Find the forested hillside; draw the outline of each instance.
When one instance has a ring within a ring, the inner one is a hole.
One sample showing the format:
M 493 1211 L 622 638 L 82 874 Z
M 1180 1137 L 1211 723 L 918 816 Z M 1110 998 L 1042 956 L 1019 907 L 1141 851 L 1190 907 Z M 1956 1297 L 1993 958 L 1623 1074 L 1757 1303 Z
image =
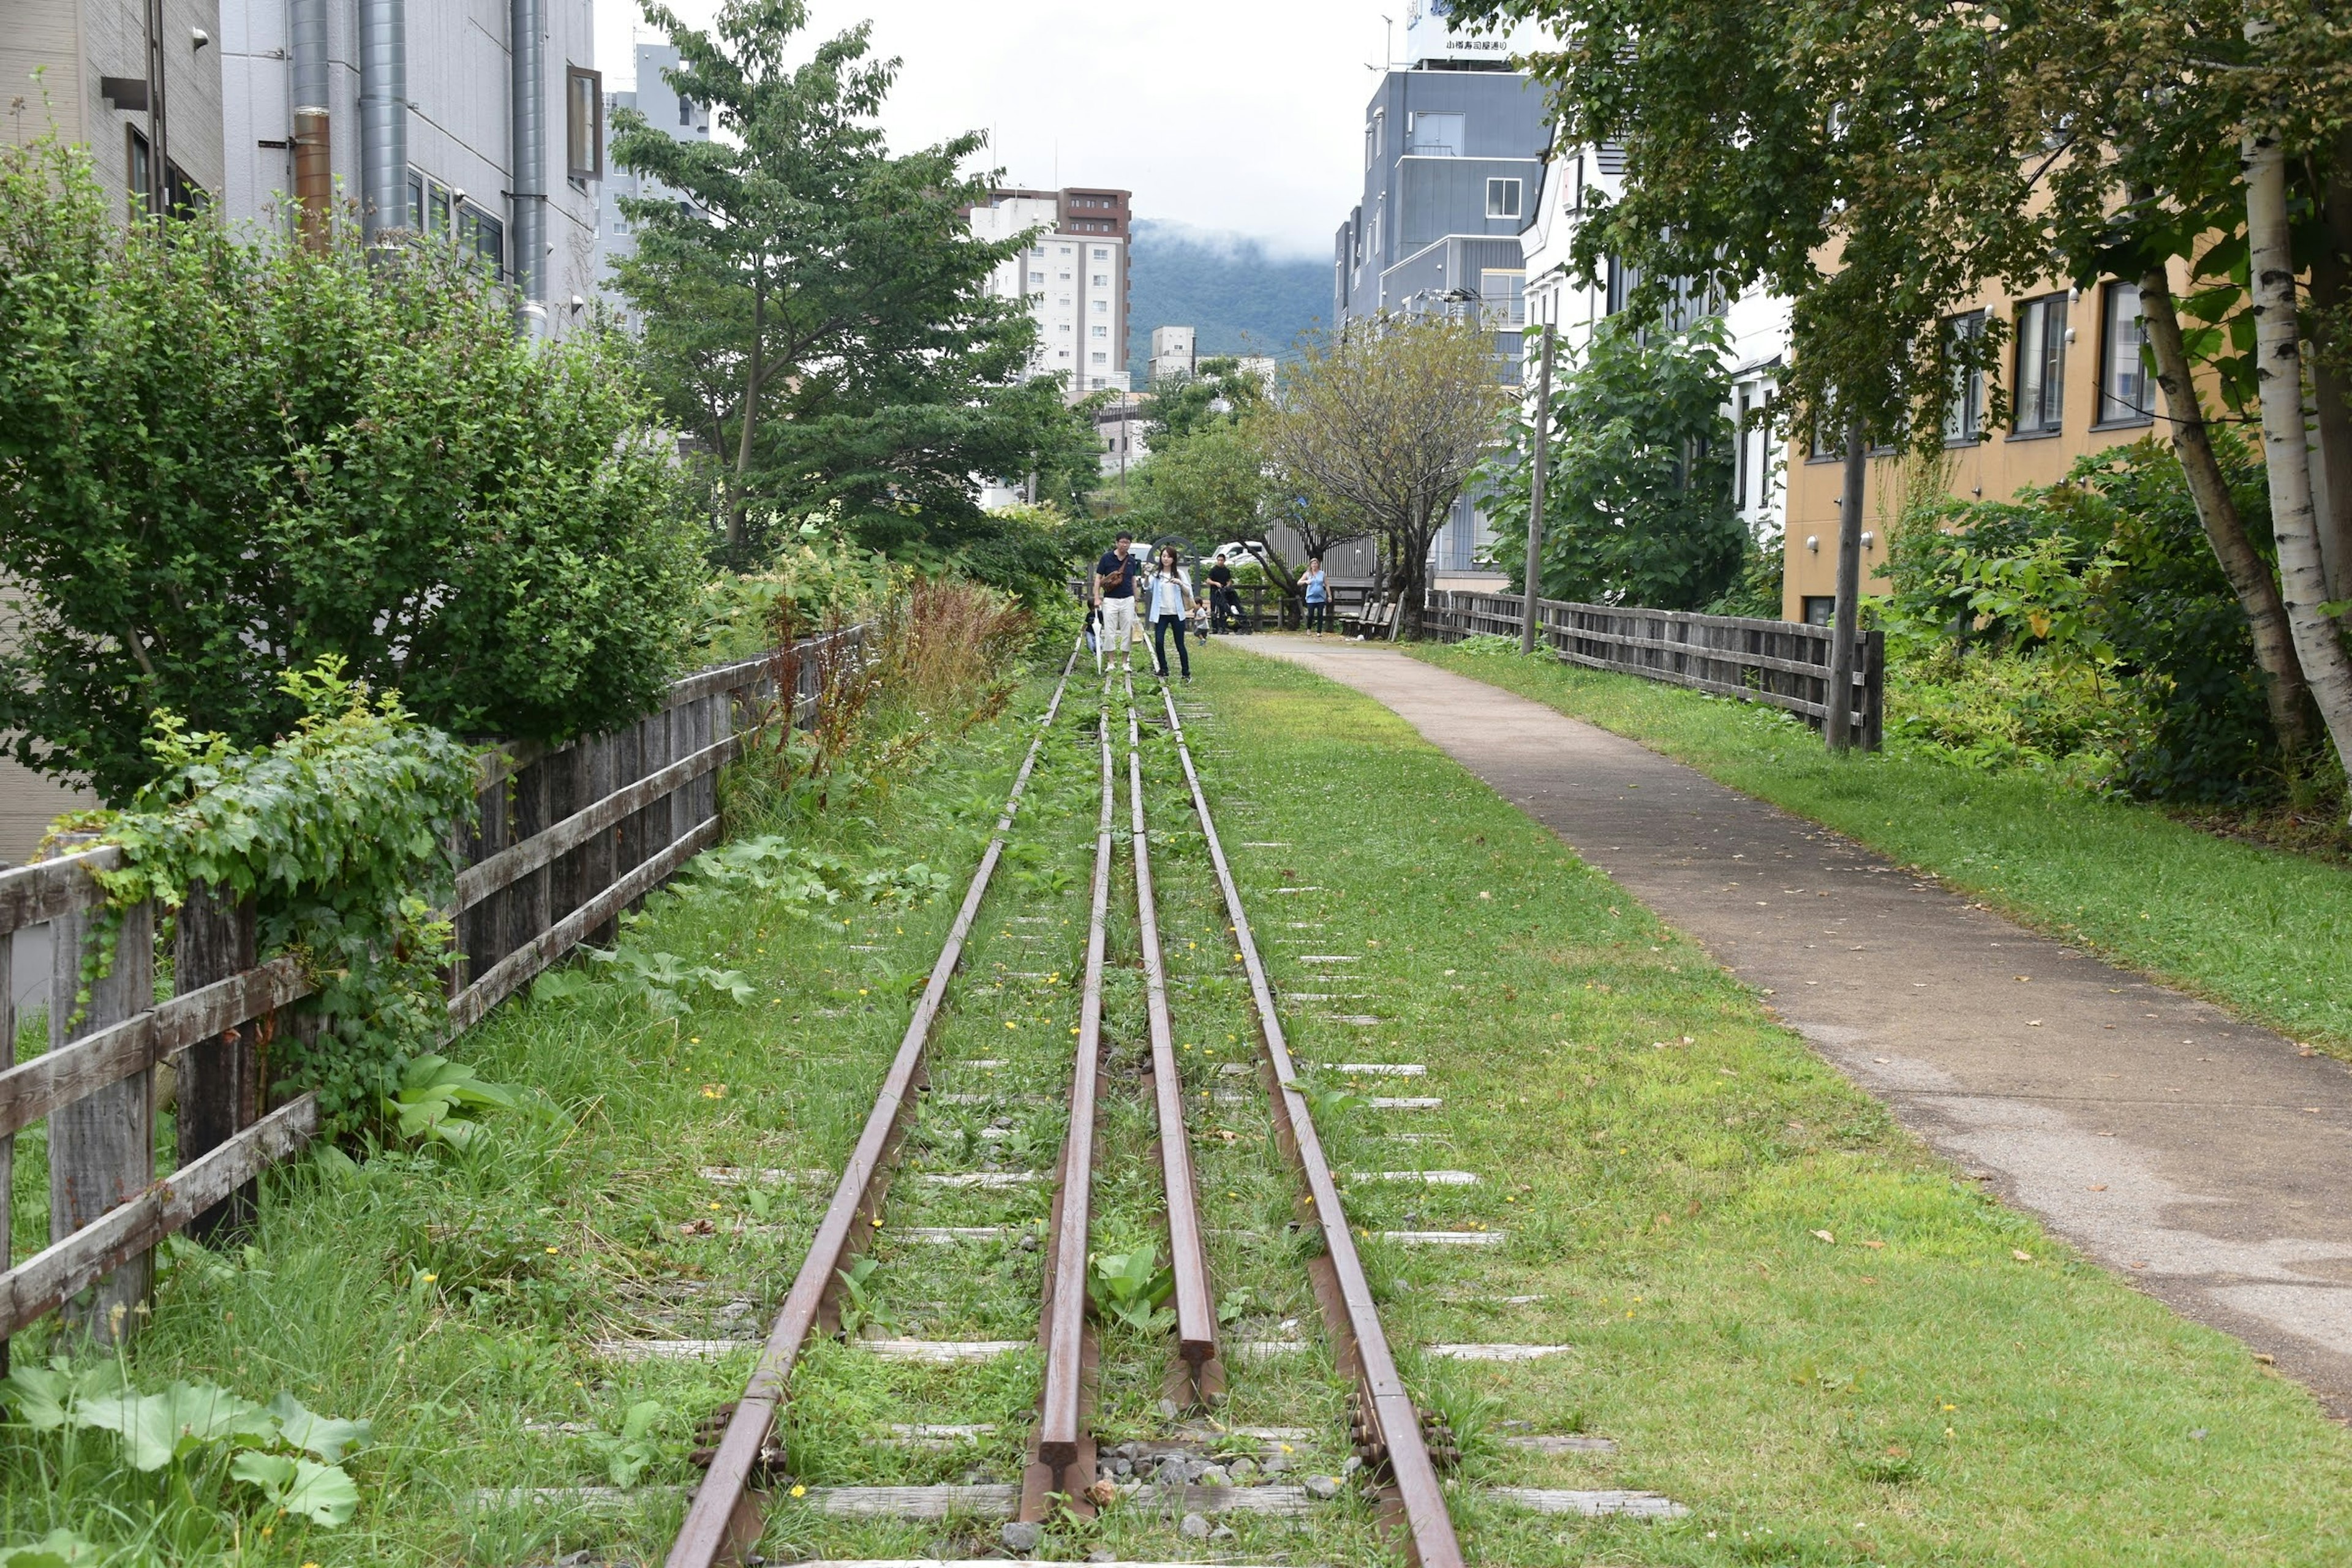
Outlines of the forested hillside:
M 1150 330 L 1164 324 L 1195 327 L 1200 353 L 1286 352 L 1300 331 L 1328 321 L 1332 283 L 1328 263 L 1312 258 L 1277 258 L 1255 239 L 1208 234 L 1160 221 L 1135 222 L 1131 271 L 1129 362 L 1139 385 L 1149 360 Z

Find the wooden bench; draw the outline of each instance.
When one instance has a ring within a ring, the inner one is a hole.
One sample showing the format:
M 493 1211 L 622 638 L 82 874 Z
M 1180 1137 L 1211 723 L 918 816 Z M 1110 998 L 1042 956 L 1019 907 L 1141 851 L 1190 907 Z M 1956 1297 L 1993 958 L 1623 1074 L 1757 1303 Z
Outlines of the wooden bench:
M 1393 600 L 1381 603 L 1360 605 L 1342 611 L 1339 618 L 1343 635 L 1352 627 L 1356 636 L 1369 639 L 1376 637 L 1386 637 L 1395 620 L 1397 606 Z

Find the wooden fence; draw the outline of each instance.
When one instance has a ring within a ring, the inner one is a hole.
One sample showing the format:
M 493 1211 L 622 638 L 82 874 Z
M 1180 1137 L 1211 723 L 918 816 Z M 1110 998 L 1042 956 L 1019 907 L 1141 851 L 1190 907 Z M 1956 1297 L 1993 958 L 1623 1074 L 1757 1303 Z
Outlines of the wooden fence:
M 249 1216 L 259 1172 L 304 1145 L 319 1126 L 314 1093 L 267 1108 L 268 1048 L 280 1027 L 317 1026 L 315 1018 L 279 1020 L 278 1012 L 312 991 L 294 958 L 256 963 L 254 912 L 194 889 L 179 918 L 173 997 L 154 1001 L 154 909 L 144 903 L 121 912 L 111 965 L 75 1016 L 84 956 L 100 941 L 104 895 L 92 874 L 121 865 L 120 850 L 100 846 L 0 873 L 0 1237 L 8 1237 L 16 1134 L 47 1121 L 50 1245 L 0 1274 L 0 1370 L 8 1339 L 52 1310 L 110 1341 L 131 1331 L 152 1289 L 153 1247 L 174 1232 L 205 1234 Z M 779 679 L 791 680 L 793 722 L 808 721 L 828 674 L 863 669 L 863 627 L 803 641 L 784 655 L 709 669 L 674 683 L 665 706 L 625 730 L 551 749 L 498 747 L 484 759 L 479 826 L 464 845 L 455 905 L 460 953 L 451 973 L 450 1033 L 457 1033 L 652 890 L 719 836 L 715 770 L 736 752 L 742 720 L 773 713 Z M 49 926 L 49 1049 L 16 1065 L 13 961 L 19 934 Z M 156 1069 L 175 1069 L 177 1167 L 159 1178 L 155 1160 Z
M 1540 637 L 1565 661 L 1783 708 L 1822 726 L 1829 699 L 1830 627 L 1785 621 L 1539 600 L 1538 624 Z M 1431 634 L 1449 642 L 1481 634 L 1520 636 L 1524 605 L 1519 596 L 1433 591 L 1427 598 L 1426 626 Z M 1885 634 L 1871 630 L 1858 637 L 1851 714 L 1859 745 L 1874 752 L 1883 742 Z

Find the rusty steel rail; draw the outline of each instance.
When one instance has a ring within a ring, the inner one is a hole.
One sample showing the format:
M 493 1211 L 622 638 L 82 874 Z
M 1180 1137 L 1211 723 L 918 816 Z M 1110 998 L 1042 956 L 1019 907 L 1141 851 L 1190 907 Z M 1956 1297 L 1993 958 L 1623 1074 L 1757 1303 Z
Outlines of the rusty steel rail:
M 1154 1095 L 1176 1309 L 1177 1348 L 1185 1405 L 1205 1405 L 1223 1392 L 1224 1378 L 1217 1346 L 1217 1317 L 1206 1258 L 1194 1166 L 1183 1104 L 1183 1082 L 1178 1064 L 1159 926 L 1145 814 L 1139 731 L 1131 674 L 1126 678 L 1129 793 L 1140 956 L 1146 981 Z
M 1039 1412 L 1020 1497 L 1018 1519 L 1037 1523 L 1047 1519 L 1056 1500 L 1082 1516 L 1092 1516 L 1092 1506 L 1085 1495 L 1094 1479 L 1095 1446 L 1091 1429 L 1092 1383 L 1099 1349 L 1087 1317 L 1089 1241 L 1102 1016 L 1102 978 L 1107 956 L 1108 900 L 1112 877 L 1114 792 L 1107 673 L 1098 709 L 1100 802 L 1080 1017 L 1075 1044 L 1068 1121 L 1049 1228 L 1039 1329 L 1045 1366 Z
M 1306 1190 L 1302 1203 L 1322 1232 L 1326 1251 L 1314 1270 L 1316 1292 L 1342 1367 L 1357 1379 L 1356 1441 L 1370 1468 L 1382 1478 L 1389 1514 L 1415 1568 L 1462 1568 L 1463 1559 L 1441 1485 L 1423 1439 L 1419 1414 L 1398 1374 L 1332 1174 L 1299 1086 L 1266 975 L 1251 931 L 1242 898 L 1224 854 L 1170 689 L 1162 686 L 1167 718 L 1230 919 L 1234 943 L 1248 975 L 1266 1066 L 1274 1078 L 1270 1098 L 1277 1135 L 1297 1168 Z
M 865 1245 L 878 1222 L 891 1160 L 902 1137 L 904 1115 L 926 1080 L 929 1038 L 1046 737 L 1057 714 L 1082 643 L 1076 639 L 1007 800 L 872 1110 L 742 1394 L 730 1411 L 720 1441 L 666 1562 L 667 1568 L 704 1568 L 742 1557 L 757 1546 L 764 1523 L 758 1493 L 749 1484 L 762 1464 L 798 1356 L 817 1327 L 838 1332 L 839 1272 Z

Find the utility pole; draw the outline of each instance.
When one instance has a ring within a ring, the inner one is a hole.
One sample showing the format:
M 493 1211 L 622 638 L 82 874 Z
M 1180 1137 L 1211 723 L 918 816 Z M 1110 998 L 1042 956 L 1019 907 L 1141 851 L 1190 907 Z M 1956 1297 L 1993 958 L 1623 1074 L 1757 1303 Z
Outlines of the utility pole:
M 1860 541 L 1866 467 L 1866 444 L 1863 426 L 1858 418 L 1848 426 L 1844 460 L 1831 658 L 1822 730 L 1829 751 L 1843 753 L 1853 746 L 1851 720 L 1858 633 Z
M 1550 322 L 1541 326 L 1542 340 L 1534 430 L 1534 447 L 1525 563 L 1523 618 L 1521 653 L 1532 653 L 1536 646 L 1540 589 L 1540 568 L 1549 455 L 1549 406 L 1555 339 Z

